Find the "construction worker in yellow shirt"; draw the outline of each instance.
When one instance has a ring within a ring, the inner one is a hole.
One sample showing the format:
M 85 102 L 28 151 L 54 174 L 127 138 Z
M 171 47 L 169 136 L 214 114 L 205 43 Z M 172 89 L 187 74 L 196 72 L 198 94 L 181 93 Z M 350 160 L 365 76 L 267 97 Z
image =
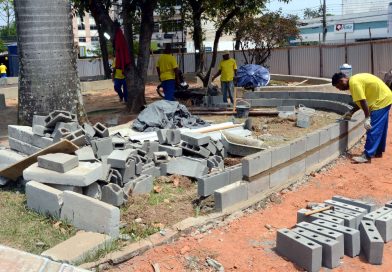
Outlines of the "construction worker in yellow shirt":
M 175 90 L 179 80 L 178 71 L 179 73 L 177 62 L 175 58 L 172 54 L 171 45 L 167 44 L 165 48 L 163 53 L 158 60 L 156 68 L 163 90 L 165 96 L 165 100 L 173 101 L 175 100 L 174 95 Z
M 234 80 L 236 73 L 237 69 L 237 65 L 235 59 L 231 58 L 230 57 L 229 51 L 224 51 L 223 55 L 223 59 L 220 63 L 219 67 L 219 71 L 212 77 L 212 81 L 214 81 L 220 74 L 221 76 L 221 87 L 223 95 L 223 102 L 227 104 L 227 93 L 229 94 L 230 100 L 233 105 L 233 101 L 232 94 L 234 90 Z
M 2 62 L 0 65 L 0 72 L 1 78 L 6 78 L 7 76 L 7 68 Z

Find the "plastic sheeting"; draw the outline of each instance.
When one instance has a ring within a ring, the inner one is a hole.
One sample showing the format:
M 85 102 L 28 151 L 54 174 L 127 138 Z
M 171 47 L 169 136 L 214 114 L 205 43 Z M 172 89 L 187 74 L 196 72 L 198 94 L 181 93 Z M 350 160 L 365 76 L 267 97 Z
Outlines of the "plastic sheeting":
M 263 86 L 265 86 L 269 83 L 270 79 L 270 74 L 268 70 L 262 66 L 253 64 L 248 64 L 241 66 L 237 71 L 237 87 L 251 88 Z
M 209 123 L 196 116 L 192 115 L 185 106 L 175 101 L 160 100 L 162 101 L 157 101 L 149 105 L 139 114 L 137 119 L 133 122 L 132 128 L 138 131 L 148 132 L 157 130 L 162 129 L 168 129 L 185 127 L 188 128 L 198 128 L 202 127 L 209 126 Z

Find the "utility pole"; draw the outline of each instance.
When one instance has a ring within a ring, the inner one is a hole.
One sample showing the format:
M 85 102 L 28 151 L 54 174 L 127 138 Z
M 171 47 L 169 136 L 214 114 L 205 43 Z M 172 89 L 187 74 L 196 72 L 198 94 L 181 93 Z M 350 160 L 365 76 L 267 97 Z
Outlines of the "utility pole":
M 326 0 L 323 0 L 323 17 L 322 21 L 323 29 L 322 27 L 323 31 L 323 35 L 322 37 L 323 43 L 325 43 L 327 31 L 326 16 Z

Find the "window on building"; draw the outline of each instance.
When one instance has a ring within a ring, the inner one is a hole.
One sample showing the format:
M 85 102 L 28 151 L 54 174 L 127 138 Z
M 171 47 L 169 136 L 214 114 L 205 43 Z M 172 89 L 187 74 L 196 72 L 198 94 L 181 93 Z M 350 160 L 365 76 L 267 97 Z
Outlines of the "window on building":
M 93 24 L 94 25 L 90 25 L 90 30 L 97 30 L 97 25 Z
M 81 24 L 78 24 L 78 30 L 85 30 L 85 26 L 82 22 Z
M 86 37 L 79 37 L 79 42 L 86 42 Z
M 99 42 L 99 37 L 97 36 L 92 36 L 91 39 L 92 42 Z
M 154 28 L 153 32 L 159 32 L 159 23 L 154 23 Z
M 170 20 L 168 21 L 163 21 L 162 24 L 162 28 L 163 32 L 172 32 L 181 31 L 183 28 L 182 20 Z

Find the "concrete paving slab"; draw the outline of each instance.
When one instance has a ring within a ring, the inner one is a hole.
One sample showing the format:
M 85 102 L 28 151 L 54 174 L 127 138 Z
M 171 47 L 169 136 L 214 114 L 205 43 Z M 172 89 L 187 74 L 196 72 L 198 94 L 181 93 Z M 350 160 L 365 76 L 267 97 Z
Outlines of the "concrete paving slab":
M 44 215 L 49 215 L 55 218 L 59 218 L 61 209 L 63 202 L 62 196 L 63 192 L 61 191 L 46 185 L 35 181 L 28 181 L 25 188 L 27 201 L 27 207 L 32 210 Z
M 40 156 L 39 155 L 37 159 L 38 161 L 38 166 L 42 168 L 54 171 L 61 173 L 65 173 L 75 168 L 79 165 L 78 156 L 62 153 L 50 153 L 52 154 L 47 154 Z

